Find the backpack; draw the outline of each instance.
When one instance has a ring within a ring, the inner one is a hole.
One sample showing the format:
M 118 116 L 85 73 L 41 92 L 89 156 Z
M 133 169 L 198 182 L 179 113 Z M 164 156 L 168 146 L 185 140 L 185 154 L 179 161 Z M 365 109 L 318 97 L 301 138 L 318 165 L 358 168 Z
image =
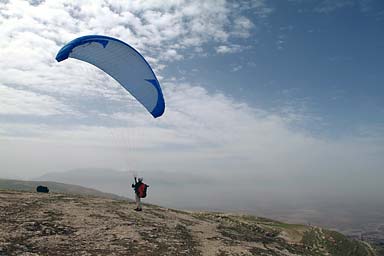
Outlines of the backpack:
M 147 194 L 147 188 L 148 186 L 144 183 L 142 183 L 138 188 L 138 196 L 141 198 L 145 198 Z

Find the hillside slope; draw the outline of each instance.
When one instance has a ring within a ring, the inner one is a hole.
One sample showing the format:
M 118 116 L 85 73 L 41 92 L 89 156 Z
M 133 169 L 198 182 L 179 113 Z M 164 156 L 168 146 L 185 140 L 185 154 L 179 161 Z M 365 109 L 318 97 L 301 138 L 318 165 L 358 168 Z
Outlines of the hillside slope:
M 63 194 L 41 194 L 29 192 L 0 191 L 0 255 L 147 255 L 216 255 L 220 256 L 233 255 L 355 255 L 376 255 L 370 246 L 364 243 L 348 239 L 339 233 L 314 227 L 287 224 L 267 219 L 243 215 L 211 213 L 187 212 L 169 209 L 151 205 L 144 205 L 144 212 L 135 212 L 133 203 L 125 201 L 94 197 L 79 196 Z
M 115 199 L 122 200 L 129 200 L 129 199 L 114 194 L 102 192 L 98 190 L 77 185 L 67 184 L 58 182 L 44 181 L 30 181 L 18 180 L 4 179 L 0 179 L 0 190 L 14 190 L 21 191 L 36 192 L 36 187 L 40 185 L 47 186 L 51 192 L 56 193 L 73 194 L 95 196 L 105 198 Z

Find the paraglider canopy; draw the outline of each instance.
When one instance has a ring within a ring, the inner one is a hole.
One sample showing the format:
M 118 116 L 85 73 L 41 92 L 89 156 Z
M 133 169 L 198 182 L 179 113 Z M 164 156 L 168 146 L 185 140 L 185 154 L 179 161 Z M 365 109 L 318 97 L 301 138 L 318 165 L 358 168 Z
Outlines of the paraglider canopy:
M 90 63 L 99 68 L 112 77 L 141 103 L 155 118 L 160 116 L 164 113 L 165 107 L 164 99 L 160 85 L 153 71 L 148 63 L 140 53 L 132 47 L 125 43 L 115 38 L 97 35 L 90 35 L 77 38 L 63 46 L 56 56 L 56 60 L 60 62 L 70 57 Z

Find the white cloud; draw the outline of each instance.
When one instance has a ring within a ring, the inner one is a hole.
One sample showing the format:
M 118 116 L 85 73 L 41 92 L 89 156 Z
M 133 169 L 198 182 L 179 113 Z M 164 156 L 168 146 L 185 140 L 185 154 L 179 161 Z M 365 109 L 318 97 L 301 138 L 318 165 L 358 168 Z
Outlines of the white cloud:
M 53 59 L 57 52 L 65 43 L 79 36 L 87 34 L 104 34 L 120 38 L 140 50 L 153 66 L 158 74 L 163 69 L 165 64 L 170 61 L 176 61 L 184 58 L 184 54 L 197 54 L 202 55 L 202 47 L 207 43 L 217 44 L 219 53 L 229 53 L 239 51 L 243 46 L 230 44 L 231 38 L 247 37 L 255 25 L 237 9 L 233 9 L 231 4 L 224 0 L 210 1 L 188 1 L 184 0 L 163 2 L 157 1 L 110 1 L 106 0 L 92 1 L 68 1 L 64 0 L 33 2 L 18 0 L 11 0 L 1 4 L 0 15 L 0 23 L 2 23 L 0 48 L 2 53 L 2 61 L 0 65 L 0 81 L 5 85 L 9 86 L 14 84 L 41 92 L 53 92 L 71 95 L 86 94 L 95 94 L 99 92 L 100 80 L 107 80 L 112 83 L 99 72 L 87 66 L 71 60 L 59 64 Z M 256 11 L 265 8 L 264 0 L 247 2 L 239 5 L 244 9 Z M 194 51 L 184 51 L 192 46 Z M 91 84 L 96 86 L 86 86 Z
M 348 7 L 354 6 L 354 1 L 350 0 L 340 0 L 336 1 L 330 0 L 323 0 L 319 5 L 315 7 L 314 11 L 319 13 L 323 13 L 328 14 L 336 10 Z
M 302 123 L 306 119 L 287 118 L 285 112 L 273 113 L 251 108 L 244 104 L 239 104 L 221 94 L 210 94 L 202 87 L 180 84 L 167 83 L 165 93 L 168 100 L 166 115 L 155 120 L 144 111 L 132 111 L 116 112 L 97 124 L 86 124 L 34 125 L 26 123 L 14 124 L 10 123 L 2 125 L 2 134 L 12 134 L 1 138 L 0 149 L 7 149 L 7 163 L 7 168 L 12 169 L 20 168 L 18 161 L 11 161 L 10 155 L 20 151 L 28 155 L 27 149 L 34 147 L 42 151 L 50 151 L 50 159 L 44 159 L 42 155 L 34 153 L 35 158 L 28 156 L 25 161 L 30 161 L 30 171 L 37 173 L 50 168 L 63 169 L 100 166 L 116 168 L 130 168 L 138 170 L 168 170 L 184 172 L 199 171 L 213 172 L 230 172 L 234 168 L 248 172 L 248 176 L 252 179 L 259 175 L 267 175 L 278 174 L 282 177 L 296 173 L 310 174 L 319 172 L 361 170 L 361 168 L 370 168 L 375 170 L 383 163 L 380 157 L 384 151 L 383 142 L 357 138 L 353 139 L 349 138 L 331 141 L 326 139 L 313 136 L 304 131 L 292 128 L 297 122 Z M 72 160 L 70 164 L 63 155 L 70 155 Z M 11 146 L 6 142 L 7 138 L 12 138 Z
M 161 71 L 169 61 L 176 61 L 184 58 L 184 54 L 206 55 L 203 48 L 206 43 L 219 44 L 218 50 L 221 54 L 240 51 L 242 46 L 230 44 L 231 38 L 247 36 L 254 25 L 226 1 L 191 1 L 180 0 L 163 2 L 157 1 L 109 1 L 105 0 L 91 1 L 68 1 L 64 0 L 34 1 L 13 0 L 0 3 L 1 42 L 0 47 L 2 58 L 0 65 L 0 79 L 5 99 L 1 101 L 1 114 L 12 115 L 21 115 L 48 116 L 71 113 L 85 116 L 88 120 L 102 114 L 105 110 L 100 110 L 103 105 L 122 106 L 121 102 L 135 110 L 140 108 L 124 90 L 115 81 L 93 66 L 71 59 L 58 64 L 54 58 L 58 50 L 67 42 L 79 36 L 87 34 L 104 34 L 118 37 L 139 49 L 154 68 L 161 80 Z M 266 8 L 264 4 L 258 5 L 253 0 L 254 4 L 246 3 L 240 6 L 247 10 L 255 10 L 259 8 Z M 86 111 L 82 105 L 88 103 Z M 192 47 L 193 51 L 183 51 Z M 113 107 L 109 107 L 108 111 L 113 111 Z M 40 121 L 50 123 L 48 119 Z M 220 46 L 223 42 L 227 46 Z M 106 100 L 99 101 L 100 97 Z
M 234 21 L 234 29 L 232 33 L 234 35 L 241 37 L 246 38 L 250 36 L 250 31 L 253 27 L 254 25 L 251 20 L 243 16 L 239 16 L 241 17 L 237 17 Z
M 235 65 L 237 66 L 233 66 L 231 71 L 234 72 L 236 72 L 242 69 L 244 67 L 241 65 Z
M 215 49 L 217 53 L 222 54 L 237 53 L 242 51 L 244 49 L 239 45 L 220 45 L 215 48 Z
M 242 1 L 235 1 L 231 2 L 231 4 L 232 8 L 238 10 L 242 11 L 247 10 L 247 11 L 252 10 L 253 13 L 261 18 L 265 18 L 273 12 L 273 8 L 272 8 L 267 5 L 267 1 L 263 0 L 244 0 Z
M 0 115 L 16 115 L 49 116 L 54 115 L 75 113 L 67 106 L 61 102 L 54 98 L 49 96 L 35 93 L 24 90 L 15 89 L 10 87 L 0 85 L 0 93 L 1 97 L 0 106 Z

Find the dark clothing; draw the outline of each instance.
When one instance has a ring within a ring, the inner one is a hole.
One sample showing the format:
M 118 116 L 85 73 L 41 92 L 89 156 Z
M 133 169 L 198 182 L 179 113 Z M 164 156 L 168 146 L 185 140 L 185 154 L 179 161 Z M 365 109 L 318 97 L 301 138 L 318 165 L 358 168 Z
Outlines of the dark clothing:
M 142 181 L 138 181 L 135 177 L 135 182 L 136 183 L 132 184 L 132 189 L 133 187 L 135 192 L 138 196 L 139 193 L 138 190 L 140 186 L 142 183 Z

